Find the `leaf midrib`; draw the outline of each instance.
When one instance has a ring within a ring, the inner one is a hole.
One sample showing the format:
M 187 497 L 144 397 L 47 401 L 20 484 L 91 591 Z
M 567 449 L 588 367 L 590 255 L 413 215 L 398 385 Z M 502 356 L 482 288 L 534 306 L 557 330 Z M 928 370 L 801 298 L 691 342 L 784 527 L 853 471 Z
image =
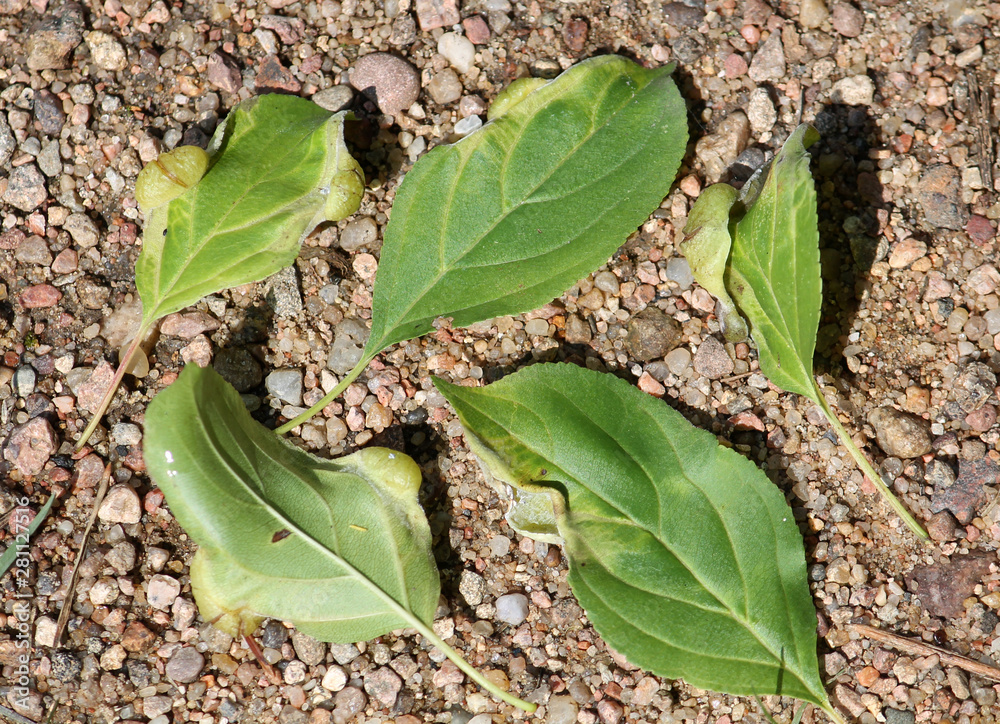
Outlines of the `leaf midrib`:
M 280 168 L 282 161 L 305 142 L 309 140 L 329 120 L 329 118 L 293 145 L 272 165 L 267 174 L 247 187 L 217 220 L 211 230 L 197 247 L 189 253 L 178 271 L 164 287 L 160 273 L 161 265 L 155 265 L 157 272 L 157 285 L 158 298 L 150 315 L 151 320 L 158 318 L 158 310 L 164 300 L 174 293 L 174 289 L 187 272 L 194 259 L 202 253 L 205 247 L 219 232 L 220 227 L 243 201 L 248 194 L 267 181 L 275 168 Z M 188 216 L 187 229 L 193 234 L 193 222 L 191 218 L 195 212 L 194 206 L 199 196 L 197 183 L 192 189 L 195 193 L 190 203 L 191 210 Z M 238 137 L 235 132 L 230 140 L 230 144 L 240 141 L 260 123 L 255 118 Z M 297 204 L 302 199 L 299 197 L 271 212 L 272 214 L 281 212 Z M 251 224 L 259 222 L 260 218 L 256 217 Z M 233 230 L 246 228 L 246 224 Z M 170 226 L 168 217 L 168 230 Z M 166 239 L 163 246 L 166 247 Z
M 715 650 L 710 653 L 690 649 L 672 642 L 667 642 L 670 646 L 702 658 L 724 660 L 751 664 L 765 668 L 788 671 L 790 667 L 763 662 L 722 655 Z M 645 630 L 630 619 L 617 612 L 616 608 L 609 604 L 608 600 L 597 591 L 599 590 L 587 582 L 586 586 L 589 592 L 596 598 L 611 612 L 627 624 L 635 628 L 644 635 L 657 640 L 662 640 L 655 635 Z M 604 569 L 624 586 L 637 590 L 642 590 L 623 581 L 612 573 L 607 567 L 602 565 Z M 811 690 L 795 672 L 795 676 L 803 685 L 804 689 Z M 586 579 L 584 575 L 578 572 L 579 577 Z M 584 547 L 591 548 L 587 543 L 583 542 Z M 576 536 L 582 541 L 582 537 Z M 770 654 L 774 653 L 767 649 Z
M 689 562 L 676 552 L 672 550 L 660 539 L 656 533 L 635 521 L 623 511 L 619 507 L 585 485 L 573 476 L 567 473 L 567 478 L 610 508 L 622 514 L 622 520 L 607 518 L 611 522 L 616 522 L 629 525 L 648 534 L 662 546 L 671 553 L 674 557 L 702 587 L 708 593 L 712 596 L 728 614 L 753 636 L 761 645 L 767 651 L 777 660 L 781 661 L 780 654 L 776 653 L 770 644 L 764 641 L 748 621 L 738 614 L 710 588 L 706 586 L 704 581 L 692 568 Z M 507 434 L 537 457 L 547 461 L 549 456 L 538 450 L 521 438 L 514 435 L 512 431 L 506 430 Z M 692 483 L 688 476 L 684 474 L 685 480 L 701 493 L 711 506 L 720 520 L 723 520 L 712 500 L 706 496 L 700 488 Z M 501 398 L 505 403 L 514 405 L 530 411 L 537 418 L 531 410 L 526 406 L 514 400 L 507 398 Z M 790 618 L 790 608 L 786 606 L 785 611 L 795 643 L 797 644 L 794 627 Z M 473 404 L 466 398 L 464 402 L 488 419 L 493 419 L 480 408 Z M 748 597 L 748 592 L 744 572 L 740 567 L 740 576 L 744 586 L 744 594 Z M 664 433 L 664 438 L 667 439 L 678 460 L 681 459 L 668 437 Z M 726 532 L 727 538 L 730 542 L 730 549 L 733 545 L 729 530 L 726 526 L 722 526 Z M 568 399 L 562 392 L 549 387 L 550 391 L 556 392 L 564 399 Z M 551 440 L 552 434 L 543 420 L 541 423 L 545 428 Z M 787 602 L 787 592 L 782 584 L 783 594 Z M 800 672 L 796 671 L 796 676 L 801 680 Z M 663 432 L 663 428 L 657 423 L 657 427 Z M 662 516 L 662 506 L 658 510 Z M 734 560 L 738 560 L 734 553 Z M 594 515 L 595 518 L 603 517 Z M 494 424 L 500 424 L 494 420 Z M 640 464 L 640 468 L 646 469 Z M 796 664 L 800 663 L 796 658 Z M 560 468 L 560 472 L 565 472 Z M 799 650 L 797 646 L 796 653 Z
M 282 513 L 242 480 L 242 472 L 237 472 L 225 457 L 216 452 L 216 457 L 226 469 L 230 470 L 238 484 L 260 505 L 263 510 L 267 511 L 285 527 L 299 536 L 322 555 L 346 569 L 350 576 L 367 588 L 386 604 L 390 611 L 404 620 L 421 628 L 424 624 L 409 607 L 409 598 L 406 606 L 397 601 L 363 573 L 346 560 L 299 527 L 296 522 Z M 262 446 L 254 446 L 274 463 L 291 472 L 297 479 L 302 480 L 297 472 L 277 463 L 272 455 Z M 196 415 L 197 422 L 205 436 L 210 439 L 214 438 L 202 415 Z M 228 420 L 223 420 L 223 429 L 228 430 Z M 197 400 L 190 403 L 192 409 L 197 409 Z M 408 593 L 404 578 L 404 596 Z
M 620 106 L 599 126 L 592 126 L 586 137 L 574 146 L 573 150 L 548 173 L 524 198 L 529 198 L 553 176 L 581 146 L 616 118 L 622 110 L 632 104 L 639 95 L 648 89 L 658 78 L 654 78 L 641 88 L 634 91 L 627 101 Z M 404 322 L 412 311 L 427 295 L 450 271 L 442 265 L 435 277 L 408 306 L 402 313 L 398 314 L 392 328 L 386 331 L 384 327 L 378 343 L 383 344 Z M 479 236 L 479 240 L 467 248 L 452 261 L 452 268 L 479 245 L 482 239 L 521 206 L 522 201 L 504 211 L 490 227 Z M 479 144 L 471 148 L 462 160 L 461 169 L 465 168 Z M 605 96 L 615 80 L 613 77 L 601 90 Z M 438 258 L 444 258 L 444 245 L 439 241 Z M 454 193 L 448 199 L 449 209 L 454 199 Z M 439 239 L 443 239 L 446 224 L 442 224 L 442 233 Z M 644 149 L 648 144 L 644 143 L 634 147 Z M 527 124 L 523 124 L 521 128 L 522 133 Z M 630 160 L 639 151 L 628 157 Z M 456 174 L 456 180 L 462 175 Z
M 773 164 L 765 184 L 765 188 L 754 204 L 754 209 L 764 208 L 761 204 L 765 193 L 770 192 L 771 196 L 770 211 L 763 219 L 764 232 L 768 233 L 768 263 L 766 272 L 752 239 L 762 231 L 751 227 L 745 234 L 749 240 L 742 246 L 753 250 L 753 254 L 747 254 L 744 250 L 742 256 L 750 262 L 754 271 L 763 283 L 764 289 L 782 325 L 775 324 L 774 316 L 764 313 L 763 306 L 758 302 L 766 322 L 774 328 L 776 333 L 784 337 L 805 377 L 802 382 L 809 383 L 812 378 L 812 360 L 805 360 L 799 347 L 799 324 L 795 324 L 796 332 L 793 336 L 784 304 L 780 303 L 775 293 L 773 281 L 773 265 L 776 257 L 778 216 L 776 207 L 778 202 L 776 173 L 778 169 L 778 164 Z M 798 244 L 792 244 L 792 250 L 793 278 L 798 279 Z M 751 284 L 744 273 L 740 275 L 756 297 L 759 285 Z M 793 198 L 793 207 L 797 213 L 801 205 Z M 809 391 L 796 391 L 809 397 Z M 739 234 L 741 221 L 735 226 Z M 780 356 L 777 361 L 780 368 Z

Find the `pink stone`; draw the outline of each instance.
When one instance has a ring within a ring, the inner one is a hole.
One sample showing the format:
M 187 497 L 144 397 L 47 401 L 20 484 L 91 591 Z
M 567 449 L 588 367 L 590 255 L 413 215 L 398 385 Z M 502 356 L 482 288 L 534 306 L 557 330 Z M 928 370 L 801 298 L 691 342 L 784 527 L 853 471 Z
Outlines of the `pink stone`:
M 455 664 L 448 659 L 442 663 L 440 668 L 433 675 L 433 683 L 435 687 L 442 688 L 449 684 L 458 684 L 463 682 L 465 677 Z
M 971 428 L 977 432 L 986 432 L 995 424 L 997 417 L 997 409 L 992 405 L 986 403 L 983 407 L 968 414 L 965 419 L 966 424 Z
M 57 304 L 62 297 L 62 292 L 52 285 L 46 284 L 40 284 L 30 287 L 22 292 L 19 298 L 20 304 L 26 309 L 51 307 Z
M 754 45 L 760 41 L 760 30 L 751 25 L 746 25 L 741 29 L 740 33 L 747 42 Z
M 89 454 L 77 462 L 75 466 L 76 482 L 77 487 L 82 488 L 93 488 L 100 482 L 104 472 L 104 466 L 100 457 L 95 454 Z
M 441 27 L 449 27 L 461 22 L 456 0 L 416 0 L 415 5 L 418 21 L 422 31 L 426 31 Z
M 76 271 L 78 266 L 78 253 L 73 248 L 67 248 L 58 254 L 54 260 L 51 266 L 52 271 L 57 274 L 66 274 Z
M 114 377 L 114 369 L 107 361 L 102 361 L 94 370 L 85 382 L 77 389 L 77 405 L 82 409 L 92 413 L 96 412 Z
M 477 45 L 488 43 L 490 36 L 490 30 L 485 20 L 479 15 L 474 15 L 464 19 L 462 23 L 465 30 L 466 36 L 471 42 Z
M 996 232 L 989 220 L 982 216 L 973 214 L 965 228 L 966 232 L 973 241 L 980 243 L 985 243 L 995 238 Z
M 177 313 L 171 314 L 164 318 L 160 326 L 160 331 L 162 335 L 179 337 L 185 339 L 192 339 L 203 333 L 217 330 L 220 325 L 217 319 L 204 312 L 191 312 L 183 314 Z
M 665 393 L 665 387 L 647 372 L 643 372 L 637 383 L 640 390 L 655 397 L 662 397 Z
M 23 476 L 37 476 L 43 471 L 45 465 L 57 447 L 57 440 L 51 424 L 45 419 L 41 417 L 37 417 L 16 428 L 11 435 L 4 450 L 4 457 L 15 465 Z
M 734 415 L 729 418 L 729 422 L 735 429 L 742 430 L 763 432 L 765 428 L 763 423 L 758 416 L 748 411 L 744 411 Z

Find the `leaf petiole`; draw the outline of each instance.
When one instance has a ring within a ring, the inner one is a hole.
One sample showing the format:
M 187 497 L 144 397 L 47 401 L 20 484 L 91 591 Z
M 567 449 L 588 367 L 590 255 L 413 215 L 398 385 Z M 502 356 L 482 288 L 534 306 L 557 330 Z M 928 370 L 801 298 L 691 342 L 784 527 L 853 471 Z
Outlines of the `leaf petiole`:
M 499 699 L 528 713 L 533 713 L 537 708 L 537 704 L 525 701 L 501 689 L 486 678 L 482 673 L 472 666 L 456 651 L 435 634 L 431 627 L 427 626 L 421 622 L 414 622 L 414 627 L 431 643 L 439 649 L 471 679 L 494 696 Z
M 375 355 L 364 355 L 359 361 L 337 385 L 318 402 L 292 420 L 275 429 L 275 433 L 281 435 L 286 434 L 298 426 L 306 422 L 318 413 L 345 391 L 350 384 L 356 379 Z
M 929 541 L 929 536 L 923 527 L 903 505 L 884 482 L 881 476 L 872 466 L 865 455 L 854 443 L 850 435 L 839 421 L 836 414 L 827 401 L 819 386 L 814 382 L 816 394 L 815 399 L 819 404 L 824 414 L 846 448 L 861 470 L 873 483 L 885 499 L 912 532 L 922 540 Z
M 104 415 L 107 411 L 135 355 L 139 349 L 154 320 L 148 320 L 143 322 L 121 359 L 109 387 L 87 426 L 78 440 L 75 447 L 76 452 L 81 450 L 95 431 Z

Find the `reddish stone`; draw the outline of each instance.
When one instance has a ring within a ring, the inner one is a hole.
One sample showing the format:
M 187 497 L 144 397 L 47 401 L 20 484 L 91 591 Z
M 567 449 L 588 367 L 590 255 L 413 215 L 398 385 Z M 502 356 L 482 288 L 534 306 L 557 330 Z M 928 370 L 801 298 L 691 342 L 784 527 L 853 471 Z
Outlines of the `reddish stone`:
M 145 511 L 151 514 L 156 512 L 162 504 L 164 500 L 164 496 L 159 489 L 154 489 L 146 494 L 144 497 L 143 506 Z
M 461 22 L 456 0 L 416 0 L 415 7 L 421 30 L 426 31 L 441 27 L 449 27 Z
M 959 475 L 951 486 L 935 491 L 931 499 L 931 512 L 936 513 L 945 510 L 949 510 L 962 525 L 968 524 L 975 517 L 976 509 L 986 501 L 986 486 L 994 486 L 1000 476 L 1000 466 L 989 457 L 985 456 L 975 462 L 959 458 Z
M 575 18 L 565 23 L 563 32 L 563 36 L 567 46 L 571 50 L 575 52 L 579 52 L 583 50 L 586 43 L 589 30 L 589 26 L 586 20 Z
M 26 309 L 51 307 L 57 304 L 62 297 L 62 292 L 52 285 L 46 284 L 40 284 L 27 288 L 19 297 L 20 304 Z
M 127 651 L 135 653 L 140 653 L 149 650 L 156 641 L 156 635 L 140 622 L 132 622 L 125 630 L 122 636 L 121 643 L 122 647 Z
M 15 250 L 26 237 L 25 233 L 18 229 L 14 228 L 0 234 L 0 249 L 7 250 Z
M 962 602 L 973 594 L 975 586 L 989 571 L 991 563 L 996 562 L 996 553 L 987 551 L 976 551 L 964 556 L 957 556 L 946 563 L 916 566 L 906 577 L 907 588 L 919 599 L 921 604 L 931 615 L 946 618 L 959 618 L 966 613 Z
M 736 430 L 752 430 L 762 432 L 766 429 L 763 423 L 758 416 L 748 411 L 744 411 L 734 415 L 729 418 L 729 422 Z
M 76 477 L 76 486 L 80 488 L 93 488 L 100 482 L 104 472 L 104 464 L 101 459 L 95 454 L 89 454 L 77 462 L 74 469 Z
M 759 42 L 761 37 L 759 29 L 751 25 L 746 25 L 739 31 L 742 36 L 749 44 L 753 45 Z
M 146 469 L 142 452 L 140 447 L 132 447 L 122 461 L 124 465 L 133 471 L 140 473 L 145 472 Z
M 93 413 L 97 412 L 105 394 L 109 389 L 114 378 L 114 369 L 107 361 L 102 361 L 94 370 L 88 378 L 77 390 L 77 404 L 80 408 Z
M 912 135 L 904 133 L 893 139 L 892 143 L 893 149 L 896 153 L 903 154 L 908 153 L 911 147 L 913 139 Z
M 232 57 L 220 51 L 215 51 L 210 55 L 207 66 L 207 80 L 214 86 L 228 93 L 235 93 L 242 85 L 242 76 L 238 66 Z
M 4 457 L 15 465 L 22 475 L 28 476 L 40 474 L 59 444 L 52 426 L 44 417 L 37 417 L 15 428 L 7 441 L 7 445 L 4 449 Z
M 67 248 L 57 255 L 51 266 L 52 271 L 57 274 L 67 274 L 75 271 L 78 267 L 78 254 L 73 248 Z
M 647 372 L 643 372 L 637 383 L 640 390 L 655 397 L 662 397 L 666 391 L 664 386 Z
M 263 89 L 283 91 L 290 93 L 296 93 L 301 90 L 301 85 L 282 64 L 279 58 L 273 54 L 263 60 L 259 66 L 255 83 L 258 90 Z
M 869 688 L 879 678 L 879 674 L 878 670 L 871 666 L 868 666 L 858 672 L 857 677 L 858 683 L 865 688 Z
M 992 405 L 986 403 L 983 407 L 970 413 L 966 416 L 965 421 L 972 429 L 978 432 L 985 432 L 991 428 L 997 419 L 997 409 Z
M 319 71 L 322 67 L 324 55 L 318 53 L 302 60 L 299 66 L 301 73 L 307 75 Z
M 977 215 L 972 215 L 965 228 L 966 232 L 972 240 L 978 243 L 985 243 L 995 238 L 996 232 L 989 220 L 983 216 Z
M 473 44 L 479 45 L 487 43 L 490 37 L 490 30 L 488 25 L 481 15 L 473 15 L 466 18 L 462 21 L 466 36 Z
M 740 77 L 746 74 L 748 70 L 748 65 L 745 59 L 740 55 L 736 53 L 732 53 L 724 60 L 724 67 L 725 73 L 728 78 L 735 78 Z

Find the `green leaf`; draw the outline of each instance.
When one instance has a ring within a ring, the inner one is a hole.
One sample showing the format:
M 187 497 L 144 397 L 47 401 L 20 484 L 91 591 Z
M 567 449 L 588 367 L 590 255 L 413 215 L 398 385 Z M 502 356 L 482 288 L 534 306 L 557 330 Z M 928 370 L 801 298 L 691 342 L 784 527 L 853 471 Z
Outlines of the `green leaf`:
M 439 597 L 439 578 L 431 550 L 431 534 L 416 497 L 421 478 L 418 466 L 404 454 L 380 448 L 368 448 L 336 461 L 321 460 L 289 445 L 253 420 L 235 390 L 213 371 L 188 364 L 176 382 L 156 397 L 147 410 L 144 455 L 151 477 L 162 490 L 174 515 L 199 547 L 191 568 L 192 588 L 203 617 L 231 633 L 251 633 L 262 616 L 286 619 L 317 639 L 345 643 L 366 640 L 398 628 L 430 623 Z
M 318 223 L 343 218 L 358 209 L 365 181 L 357 162 L 350 156 L 343 141 L 343 113 L 333 115 L 308 100 L 272 93 L 238 104 L 217 131 L 209 147 L 210 167 L 206 174 L 178 198 L 152 209 L 147 219 L 142 252 L 136 266 L 136 285 L 142 298 L 146 323 L 195 303 L 204 296 L 229 287 L 260 280 L 293 262 L 303 239 Z M 146 199 L 146 187 L 146 182 L 136 193 Z M 148 195 L 159 198 L 159 191 Z
M 361 642 L 400 628 L 412 627 L 453 661 L 468 676 L 499 699 L 531 713 L 537 707 L 505 691 L 484 677 L 434 632 L 431 625 L 441 589 L 428 524 L 416 496 L 422 478 L 417 464 L 404 454 L 383 448 L 366 448 L 335 461 L 323 460 L 297 449 L 251 419 L 238 393 L 212 369 L 188 365 L 170 387 L 158 394 L 146 412 L 144 456 L 150 476 L 161 489 L 175 517 L 199 547 L 190 568 L 192 591 L 204 619 L 232 635 L 251 634 L 265 616 L 290 621 L 300 630 L 320 640 L 341 643 Z
M 548 302 L 604 262 L 657 207 L 669 190 L 684 151 L 687 137 L 685 106 L 670 75 L 672 67 L 649 70 L 619 56 L 603 56 L 580 63 L 547 84 L 513 98 L 502 115 L 458 143 L 433 149 L 407 174 L 396 195 L 385 237 L 374 293 L 373 324 L 366 355 L 367 360 L 389 345 L 428 333 L 437 317 L 451 317 L 455 326 L 465 326 L 500 315 L 523 313 Z
M 732 226 L 732 248 L 726 285 L 739 308 L 749 321 L 753 338 L 759 348 L 759 360 L 762 371 L 775 385 L 818 402 L 813 376 L 813 358 L 821 308 L 821 283 L 816 193 L 809 167 L 810 157 L 806 150 L 819 136 L 809 125 L 801 125 L 791 135 L 775 158 L 759 195 L 741 219 Z
M 642 668 L 704 688 L 738 694 L 783 694 L 830 708 L 818 671 L 815 612 L 807 583 L 802 538 L 780 491 L 750 461 L 719 445 L 711 434 L 694 428 L 670 407 L 612 376 L 567 365 L 537 365 L 479 390 L 435 382 L 457 411 L 463 424 L 508 467 L 510 478 L 534 489 L 549 487 L 570 566 L 569 581 L 595 628 L 608 643 Z
M 27 548 L 19 548 L 22 544 L 26 546 L 30 543 L 30 539 L 44 522 L 58 496 L 53 493 L 31 521 L 26 530 L 23 541 L 19 535 L 10 540 L 6 549 L 0 558 L 0 579 L 4 576 L 16 562 L 19 550 L 27 551 Z

